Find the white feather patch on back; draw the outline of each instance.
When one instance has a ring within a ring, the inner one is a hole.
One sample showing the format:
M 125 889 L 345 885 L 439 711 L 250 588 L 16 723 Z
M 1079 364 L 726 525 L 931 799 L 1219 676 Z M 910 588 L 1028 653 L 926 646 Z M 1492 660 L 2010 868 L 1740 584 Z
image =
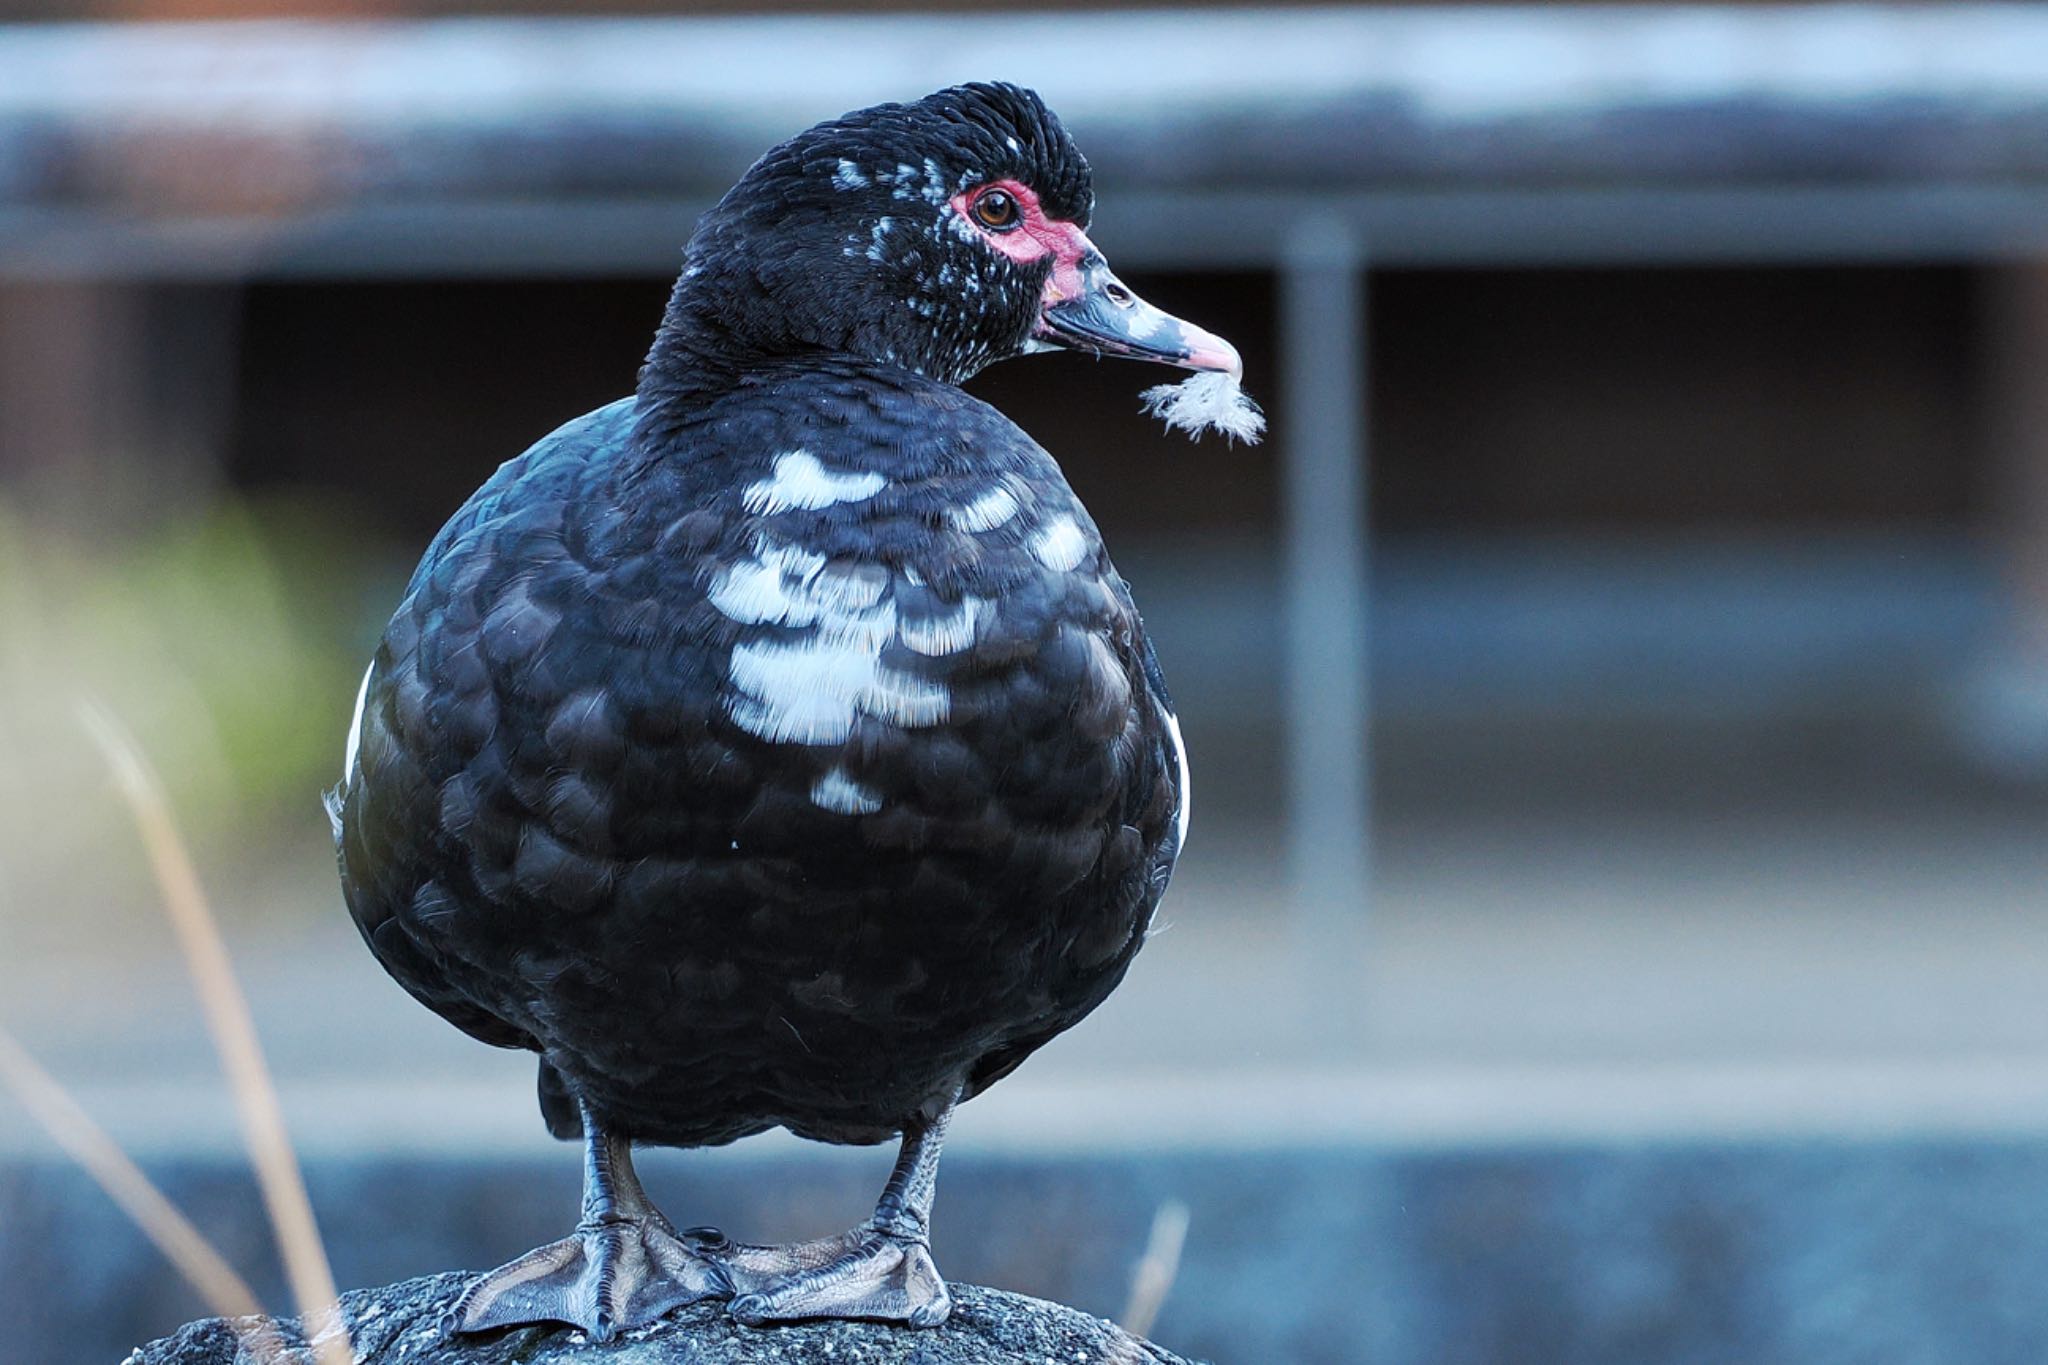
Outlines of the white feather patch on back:
M 1140 399 L 1146 411 L 1165 422 L 1169 429 L 1185 431 L 1192 439 L 1205 430 L 1214 429 L 1230 440 L 1256 444 L 1265 430 L 1265 417 L 1256 402 L 1243 392 L 1235 376 L 1221 371 L 1198 372 L 1178 385 L 1160 385 L 1143 391 Z
M 975 638 L 975 626 L 984 600 L 969 595 L 946 614 L 903 620 L 899 636 L 905 646 L 916 653 L 930 657 L 939 657 L 957 652 L 972 645 Z
M 950 510 L 947 515 L 949 521 L 956 529 L 971 533 L 982 533 L 999 527 L 1014 517 L 1021 507 L 1017 499 L 1005 486 L 997 485 L 968 503 Z
M 1079 565 L 1087 551 L 1087 538 L 1072 516 L 1062 515 L 1049 523 L 1034 537 L 1031 546 L 1033 554 L 1045 566 L 1058 572 L 1070 571 Z
M 816 631 L 801 640 L 748 642 L 733 649 L 728 672 L 736 694 L 729 700 L 729 714 L 743 728 L 769 741 L 809 744 L 840 744 L 850 736 L 857 715 L 864 714 L 912 729 L 944 722 L 950 711 L 950 693 L 941 685 L 880 663 L 881 646 L 893 629 L 893 606 L 879 613 L 890 618 L 880 634 L 863 631 Z
M 899 637 L 915 652 L 942 652 L 966 633 L 964 643 L 972 643 L 973 608 L 964 607 L 952 616 L 901 625 L 896 604 L 888 595 L 889 573 L 878 565 L 826 560 L 814 552 L 758 539 L 752 557 L 724 567 L 706 590 L 710 603 L 735 622 L 801 631 L 795 638 L 752 640 L 736 645 L 729 662 L 728 714 L 745 729 L 770 741 L 815 744 L 844 742 L 861 714 L 912 728 L 940 723 L 950 712 L 950 692 L 942 685 L 880 662 L 885 646 Z
M 798 448 L 776 458 L 773 477 L 748 485 L 743 492 L 743 504 L 750 513 L 771 514 L 791 509 L 816 510 L 838 503 L 860 501 L 871 497 L 885 486 L 886 478 L 873 471 L 844 474 L 829 470 L 810 452 Z
M 772 624 L 799 626 L 814 624 L 824 606 L 810 587 L 824 566 L 825 558 L 793 546 L 773 545 L 757 539 L 754 559 L 733 562 L 722 568 L 706 592 L 709 602 L 727 617 L 742 624 Z
M 883 803 L 879 795 L 856 781 L 842 768 L 834 768 L 814 782 L 809 795 L 813 803 L 824 809 L 847 815 L 870 814 L 880 810 Z

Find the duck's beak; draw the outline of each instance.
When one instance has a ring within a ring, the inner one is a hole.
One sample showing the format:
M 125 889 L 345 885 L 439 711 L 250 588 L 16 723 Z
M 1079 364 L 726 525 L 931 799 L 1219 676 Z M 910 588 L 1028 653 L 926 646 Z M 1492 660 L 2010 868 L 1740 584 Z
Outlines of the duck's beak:
M 1046 285 L 1036 339 L 1045 344 L 1095 353 L 1155 361 L 1193 370 L 1226 372 L 1241 379 L 1243 366 L 1239 353 L 1228 341 L 1147 303 L 1114 276 L 1101 254 L 1091 249 L 1082 258 L 1055 270 Z

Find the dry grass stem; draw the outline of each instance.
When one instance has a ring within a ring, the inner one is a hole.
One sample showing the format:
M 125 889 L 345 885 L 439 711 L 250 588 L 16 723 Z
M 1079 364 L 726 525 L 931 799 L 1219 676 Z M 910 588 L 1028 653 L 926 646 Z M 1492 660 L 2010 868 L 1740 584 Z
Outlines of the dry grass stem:
M 234 1096 L 236 1109 L 305 1330 L 320 1365 L 353 1365 L 354 1353 L 338 1311 L 338 1295 L 305 1185 L 248 1007 L 190 857 L 178 833 L 159 781 L 135 741 L 107 710 L 87 702 L 79 708 L 84 725 L 104 755 L 137 824 Z
M 1178 1200 L 1167 1200 L 1155 1213 L 1146 1248 L 1135 1270 L 1129 1299 L 1118 1324 L 1136 1337 L 1148 1336 L 1176 1278 L 1190 1220 L 1189 1206 Z
M 71 1156 L 148 1237 L 218 1315 L 230 1317 L 250 1316 L 260 1311 L 254 1292 L 206 1239 L 114 1141 L 4 1028 L 0 1028 L 0 1076 L 66 1155 Z

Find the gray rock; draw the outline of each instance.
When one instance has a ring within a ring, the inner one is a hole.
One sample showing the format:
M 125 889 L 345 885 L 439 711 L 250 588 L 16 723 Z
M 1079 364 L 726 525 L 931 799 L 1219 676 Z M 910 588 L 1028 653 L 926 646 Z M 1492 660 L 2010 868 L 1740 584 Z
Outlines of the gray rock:
M 560 1363 L 626 1365 L 1191 1365 L 1185 1361 L 1102 1320 L 1053 1303 L 972 1285 L 950 1285 L 955 1307 L 947 1324 L 927 1331 L 874 1323 L 833 1321 L 754 1329 L 733 1322 L 719 1303 L 701 1303 L 605 1345 L 590 1344 L 581 1331 L 563 1326 L 525 1328 L 450 1341 L 441 1330 L 443 1316 L 470 1276 L 452 1272 L 344 1294 L 342 1304 L 360 1365 L 556 1365 Z M 263 1319 L 201 1320 L 131 1353 L 122 1365 L 314 1365 L 295 1319 L 277 1325 L 289 1350 L 276 1356 L 249 1345 Z

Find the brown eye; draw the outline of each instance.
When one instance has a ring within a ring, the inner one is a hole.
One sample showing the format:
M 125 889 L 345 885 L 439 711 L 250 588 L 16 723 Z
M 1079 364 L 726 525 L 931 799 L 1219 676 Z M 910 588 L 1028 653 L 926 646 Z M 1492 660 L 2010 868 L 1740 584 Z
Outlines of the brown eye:
M 1017 226 L 1020 220 L 1018 204 L 1012 194 L 1000 189 L 990 189 L 972 201 L 972 212 L 979 223 L 992 230 L 1007 231 Z

